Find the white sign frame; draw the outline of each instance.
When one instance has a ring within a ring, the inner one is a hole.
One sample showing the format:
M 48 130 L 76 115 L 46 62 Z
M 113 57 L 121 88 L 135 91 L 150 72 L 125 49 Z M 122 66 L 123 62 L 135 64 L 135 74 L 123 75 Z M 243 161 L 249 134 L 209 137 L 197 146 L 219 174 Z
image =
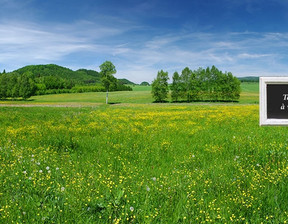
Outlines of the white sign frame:
M 273 126 L 271 125 L 280 126 L 288 126 L 288 119 L 273 119 L 267 118 L 267 84 L 287 84 L 288 86 L 288 77 L 260 77 L 259 82 L 259 92 L 260 90 L 259 101 L 260 104 L 259 109 L 260 117 L 259 122 L 260 120 L 260 126 Z

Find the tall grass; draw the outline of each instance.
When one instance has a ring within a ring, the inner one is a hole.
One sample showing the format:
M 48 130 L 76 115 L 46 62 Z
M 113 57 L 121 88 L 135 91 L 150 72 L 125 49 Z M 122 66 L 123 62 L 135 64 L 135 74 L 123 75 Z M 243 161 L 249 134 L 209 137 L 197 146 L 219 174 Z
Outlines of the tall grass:
M 129 105 L 124 106 L 100 106 L 93 108 L 0 108 L 0 223 L 144 223 L 284 223 L 288 218 L 288 184 L 287 140 L 286 127 L 258 127 L 258 105 L 243 106 L 226 106 L 196 105 L 192 106 L 150 105 Z

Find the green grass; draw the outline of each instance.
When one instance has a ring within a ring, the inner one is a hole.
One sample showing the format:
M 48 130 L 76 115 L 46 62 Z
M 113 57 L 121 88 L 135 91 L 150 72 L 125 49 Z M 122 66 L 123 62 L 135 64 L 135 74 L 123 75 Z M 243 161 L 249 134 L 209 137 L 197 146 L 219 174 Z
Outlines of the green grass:
M 152 88 L 152 86 L 146 86 L 134 85 L 132 86 L 131 86 L 134 92 L 135 91 L 147 91 L 151 92 Z
M 32 97 L 27 101 L 0 101 L 0 104 L 60 104 L 76 106 L 81 104 L 83 106 L 91 106 L 105 103 L 106 93 L 100 92 L 95 93 L 92 92 L 88 93 L 62 94 L 45 95 L 41 96 L 36 96 Z M 151 86 L 134 86 L 133 91 L 113 92 L 109 92 L 109 102 L 113 104 L 125 103 L 142 104 L 148 104 L 154 101 L 151 94 Z M 258 104 L 259 100 L 259 83 L 242 83 L 241 86 L 242 90 L 240 98 L 238 103 L 243 104 Z M 171 101 L 170 94 L 168 100 L 170 103 Z
M 243 82 L 245 83 L 241 83 L 241 89 L 242 91 L 240 95 L 240 103 L 252 103 L 258 104 L 259 102 L 259 83 L 255 82 Z
M 105 105 L 99 104 L 94 107 L 66 108 L 48 107 L 17 108 L 0 107 L 0 223 L 160 223 L 283 223 L 288 220 L 288 164 L 286 127 L 259 127 L 258 112 L 258 105 L 208 105 L 186 104 L 181 105 L 165 104 L 133 104 Z

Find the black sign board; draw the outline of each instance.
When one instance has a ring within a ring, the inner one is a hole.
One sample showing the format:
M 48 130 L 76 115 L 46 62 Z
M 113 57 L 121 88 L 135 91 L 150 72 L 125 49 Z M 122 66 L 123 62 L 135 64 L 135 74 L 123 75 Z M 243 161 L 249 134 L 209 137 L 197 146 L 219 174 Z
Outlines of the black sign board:
M 260 117 L 259 122 L 260 120 L 260 125 L 283 125 L 288 126 L 288 77 L 260 77 Z
M 274 119 L 288 119 L 288 84 L 267 84 L 267 118 L 269 119 L 273 118 Z

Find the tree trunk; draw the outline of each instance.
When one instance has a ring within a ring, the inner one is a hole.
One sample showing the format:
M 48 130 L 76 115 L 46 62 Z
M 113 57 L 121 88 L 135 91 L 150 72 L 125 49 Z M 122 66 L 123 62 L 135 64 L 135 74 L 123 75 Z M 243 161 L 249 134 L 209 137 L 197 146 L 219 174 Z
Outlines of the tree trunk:
M 108 104 L 108 89 L 106 92 L 106 104 Z

